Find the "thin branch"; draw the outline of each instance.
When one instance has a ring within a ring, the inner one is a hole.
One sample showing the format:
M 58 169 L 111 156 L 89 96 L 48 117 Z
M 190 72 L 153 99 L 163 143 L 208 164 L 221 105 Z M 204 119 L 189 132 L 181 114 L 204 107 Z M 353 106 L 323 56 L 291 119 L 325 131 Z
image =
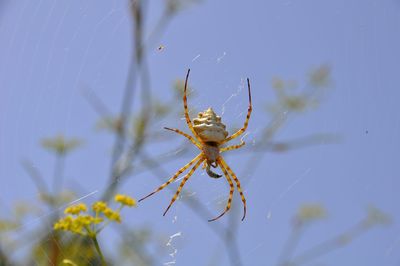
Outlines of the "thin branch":
M 296 248 L 297 247 L 301 237 L 304 229 L 303 224 L 299 223 L 300 224 L 294 224 L 294 226 L 289 237 L 287 239 L 280 254 L 277 266 L 286 266 L 290 265 L 290 261 Z
M 328 253 L 334 250 L 342 247 L 353 239 L 359 236 L 370 228 L 367 223 L 363 220 L 347 231 L 336 236 L 321 243 L 297 256 L 292 260 L 291 265 L 301 265 Z
M 111 184 L 116 184 L 118 172 L 116 174 L 115 165 L 123 151 L 126 139 L 126 129 L 128 117 L 130 116 L 137 77 L 137 59 L 138 53 L 140 56 L 140 52 L 141 48 L 137 44 L 136 38 L 134 38 L 135 45 L 133 48 L 130 62 L 128 70 L 128 75 L 124 92 L 120 114 L 119 119 L 120 130 L 116 136 L 113 149 L 110 168 L 111 170 L 109 179 Z M 142 24 L 140 19 L 134 17 L 135 21 L 134 28 L 135 33 L 134 36 L 137 37 L 137 32 L 141 31 Z M 132 10 L 138 10 L 135 12 L 140 13 L 140 5 L 142 1 L 131 1 L 130 5 Z M 105 200 L 108 200 L 110 196 L 108 189 L 102 198 Z
M 63 154 L 56 154 L 56 160 L 54 169 L 53 184 L 53 192 L 55 197 L 59 192 L 61 189 L 63 185 L 64 173 L 65 159 L 65 155 Z
M 150 255 L 145 246 L 142 240 L 133 232 L 128 227 L 123 224 L 121 224 L 116 227 L 117 230 L 120 234 L 123 239 L 124 243 L 124 245 L 128 245 L 130 248 L 130 252 L 133 252 L 139 259 L 139 260 L 143 263 L 139 265 L 158 265 L 161 263 L 155 261 L 156 255 Z
M 14 263 L 10 261 L 10 258 L 8 258 L 7 253 L 7 252 L 3 250 L 1 246 L 0 247 L 0 265 L 9 266 L 11 266 L 16 265 Z
M 94 90 L 87 86 L 86 86 L 82 88 L 82 94 L 87 101 L 93 108 L 96 113 L 101 117 L 105 118 L 110 117 L 112 117 L 112 113 L 107 107 L 103 100 L 98 96 Z
M 35 167 L 34 166 L 32 162 L 27 159 L 24 159 L 21 163 L 23 168 L 31 179 L 37 188 L 37 189 L 40 193 L 47 194 L 48 194 L 48 191 L 47 186 L 41 174 L 37 168 Z

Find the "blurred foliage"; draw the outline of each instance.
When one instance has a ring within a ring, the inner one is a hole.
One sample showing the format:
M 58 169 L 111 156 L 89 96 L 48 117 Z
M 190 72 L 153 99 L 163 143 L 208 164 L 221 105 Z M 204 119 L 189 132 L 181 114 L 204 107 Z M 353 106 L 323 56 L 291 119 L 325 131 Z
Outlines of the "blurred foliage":
M 269 106 L 269 110 L 273 113 L 277 113 L 287 111 L 300 112 L 312 107 L 316 107 L 320 101 L 321 95 L 324 91 L 324 89 L 331 85 L 330 68 L 328 65 L 322 65 L 311 72 L 308 82 L 304 89 L 296 92 L 298 88 L 297 82 L 290 80 L 286 80 L 276 77 L 273 79 L 272 86 L 276 93 L 278 99 L 277 103 Z
M 107 189 L 101 199 L 92 204 L 91 210 L 82 202 L 75 202 L 76 196 L 74 192 L 64 190 L 63 183 L 59 181 L 63 174 L 64 159 L 56 161 L 52 190 L 33 164 L 27 161 L 22 162 L 24 168 L 38 189 L 40 202 L 23 205 L 15 208 L 14 217 L 0 219 L 0 265 L 77 265 L 81 266 L 100 265 L 159 265 L 158 258 L 166 254 L 165 245 L 166 241 L 162 234 L 145 226 L 130 227 L 122 222 L 120 212 L 123 206 L 132 207 L 136 205 L 135 199 L 119 194 L 113 198 L 115 202 L 120 205 L 116 208 L 110 208 L 110 196 L 114 195 L 125 179 L 143 171 L 153 171 L 158 178 L 165 177 L 162 167 L 164 163 L 187 155 L 190 151 L 187 141 L 175 151 L 168 151 L 164 154 L 147 154 L 146 150 L 155 139 L 169 143 L 173 136 L 152 127 L 155 123 L 165 118 L 178 119 L 183 117 L 182 99 L 184 84 L 184 80 L 176 80 L 172 87 L 172 100 L 156 99 L 149 88 L 143 85 L 142 92 L 145 96 L 133 113 L 130 108 L 134 101 L 129 101 L 136 85 L 134 77 L 140 74 L 141 84 L 150 84 L 149 71 L 145 62 L 147 45 L 153 45 L 157 36 L 161 34 L 174 14 L 199 1 L 187 0 L 166 0 L 162 16 L 149 36 L 150 44 L 144 43 L 142 39 L 143 31 L 143 17 L 147 9 L 143 8 L 143 1 L 131 1 L 131 10 L 135 40 L 135 45 L 132 50 L 136 57 L 131 58 L 131 63 L 142 71 L 129 72 L 127 84 L 120 114 L 113 115 L 106 106 L 94 93 L 85 95 L 100 118 L 96 128 L 109 130 L 115 137 Z M 264 151 L 288 151 L 292 149 L 320 143 L 321 135 L 313 135 L 303 139 L 278 143 L 273 140 L 278 130 L 285 124 L 288 114 L 299 113 L 317 106 L 326 90 L 332 84 L 329 65 L 323 65 L 310 72 L 305 85 L 300 90 L 296 81 L 273 78 L 272 85 L 277 97 L 276 102 L 269 105 L 270 116 L 260 131 L 259 142 L 244 151 L 251 151 L 252 156 L 244 168 L 250 177 L 249 171 L 253 171 L 260 162 Z M 375 207 L 370 207 L 365 218 L 348 230 L 299 254 L 295 254 L 296 248 L 305 228 L 326 217 L 326 209 L 318 204 L 302 205 L 295 215 L 291 234 L 282 250 L 282 254 L 278 265 L 300 265 L 342 246 L 375 226 L 390 224 L 390 217 Z M 234 214 L 226 227 L 222 222 L 207 223 L 208 228 L 219 237 L 226 249 L 226 253 L 232 265 L 241 265 L 241 258 L 236 239 L 238 226 Z M 52 152 L 59 158 L 63 158 L 82 145 L 83 141 L 76 138 L 67 138 L 61 134 L 54 137 L 43 139 L 41 143 L 43 148 Z M 103 255 L 97 236 L 109 223 L 114 223 L 119 236 L 119 245 L 114 245 L 114 253 Z M 185 197 L 183 203 L 190 207 L 197 216 L 203 218 L 209 216 L 205 205 L 191 197 Z M 11 251 L 23 246 L 30 241 L 30 253 L 19 262 L 14 262 Z M 39 217 L 40 223 L 28 232 L 22 232 L 24 223 L 29 222 L 29 216 Z M 194 89 L 188 86 L 188 97 L 195 97 Z M 72 202 L 76 203 L 66 208 L 64 217 L 59 211 Z M 158 50 L 165 49 L 163 45 Z
M 327 65 L 321 65 L 321 66 L 317 68 L 310 73 L 309 83 L 313 86 L 318 88 L 322 88 L 330 86 L 332 82 L 330 73 L 331 71 L 330 67 Z
M 390 217 L 386 214 L 377 208 L 370 206 L 364 218 L 363 218 L 353 226 L 342 232 L 338 233 L 332 237 L 324 240 L 318 244 L 296 254 L 296 251 L 301 238 L 305 232 L 306 226 L 309 226 L 313 222 L 326 217 L 326 212 L 323 206 L 319 204 L 308 204 L 301 207 L 296 215 L 295 215 L 291 233 L 286 242 L 282 251 L 278 264 L 278 266 L 296 266 L 306 264 L 318 258 L 335 250 L 343 247 L 362 235 L 372 228 L 377 226 L 388 225 L 390 222 Z
M 19 225 L 15 222 L 8 220 L 0 220 L 0 233 L 3 232 L 11 231 L 16 229 L 18 226 Z
M 303 205 L 299 210 L 295 218 L 297 222 L 302 223 L 306 223 L 321 219 L 326 217 L 326 212 L 324 208 L 324 207 L 318 204 L 309 204 L 307 205 Z
M 173 86 L 174 95 L 176 99 L 176 100 L 180 102 L 182 99 L 184 91 L 185 80 L 181 79 L 176 79 Z M 190 98 L 196 97 L 196 93 L 194 88 L 188 83 L 187 86 L 187 97 Z
M 120 135 L 122 130 L 121 120 L 120 118 L 110 117 L 102 117 L 100 121 L 97 123 L 96 128 L 99 129 L 105 129 L 113 133 Z
M 74 235 L 75 236 L 68 236 L 64 234 L 61 234 L 58 236 L 53 233 L 50 233 L 44 237 L 34 246 L 32 254 L 32 262 L 36 265 L 49 265 L 49 254 L 53 254 L 50 251 L 54 250 L 54 244 L 56 244 L 60 251 L 56 259 L 56 265 L 62 265 L 75 264 L 81 266 L 100 265 L 100 261 L 97 254 L 96 250 L 91 240 L 88 238 L 83 237 Z
M 52 138 L 47 138 L 43 139 L 41 143 L 44 148 L 56 153 L 56 154 L 60 155 L 64 155 L 69 152 L 82 145 L 82 141 L 78 139 L 75 138 L 67 139 L 62 135 L 58 135 Z
M 76 194 L 74 192 L 70 191 L 64 190 L 55 195 L 53 195 L 49 193 L 40 192 L 39 195 L 39 199 L 44 203 L 47 205 L 52 206 L 60 206 L 69 202 L 70 202 L 76 198 Z

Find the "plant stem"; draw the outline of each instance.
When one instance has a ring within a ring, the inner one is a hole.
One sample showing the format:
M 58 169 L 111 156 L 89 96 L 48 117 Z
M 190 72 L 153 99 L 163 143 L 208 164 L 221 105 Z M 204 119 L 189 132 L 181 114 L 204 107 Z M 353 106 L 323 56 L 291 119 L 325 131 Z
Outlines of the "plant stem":
M 58 265 L 58 263 L 60 252 L 60 247 L 58 243 L 59 239 L 59 233 L 56 231 L 50 232 L 50 234 L 51 236 L 52 234 L 51 245 L 51 259 L 49 260 L 50 266 L 53 265 Z M 2 263 L 1 265 L 3 265 Z
M 59 154 L 59 152 L 56 156 L 56 160 L 54 170 L 53 185 L 53 189 L 54 197 L 56 197 L 62 189 L 63 183 L 64 168 L 65 154 Z
M 291 262 L 291 265 L 301 265 L 306 263 L 321 256 L 333 251 L 334 250 L 342 247 L 347 244 L 354 239 L 364 233 L 370 228 L 363 220 L 353 227 L 344 232 L 313 247 L 294 258 Z
M 101 264 L 104 266 L 107 266 L 107 264 L 104 257 L 99 245 L 99 243 L 98 243 L 96 235 L 92 236 L 91 238 L 99 255 L 101 260 Z

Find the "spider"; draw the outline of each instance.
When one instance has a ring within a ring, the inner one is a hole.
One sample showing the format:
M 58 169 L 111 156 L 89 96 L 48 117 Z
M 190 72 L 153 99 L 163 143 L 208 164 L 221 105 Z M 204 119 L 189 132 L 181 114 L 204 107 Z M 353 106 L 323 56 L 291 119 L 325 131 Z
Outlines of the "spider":
M 194 165 L 184 177 L 163 215 L 164 217 L 172 205 L 176 200 L 185 184 L 199 166 L 203 163 L 203 168 L 211 178 L 219 178 L 223 176 L 212 172 L 211 167 L 215 168 L 220 167 L 230 187 L 230 194 L 224 211 L 218 216 L 207 221 L 214 221 L 222 217 L 230 209 L 234 191 L 234 185 L 232 179 L 235 181 L 237 189 L 241 197 L 243 204 L 243 213 L 242 222 L 246 215 L 246 201 L 238 178 L 222 157 L 221 153 L 232 150 L 238 149 L 245 145 L 244 140 L 239 144 L 225 147 L 221 147 L 227 142 L 236 138 L 243 134 L 247 128 L 252 110 L 250 82 L 247 77 L 249 105 L 246 119 L 242 128 L 241 128 L 233 134 L 229 136 L 225 126 L 221 121 L 221 117 L 216 115 L 212 109 L 210 108 L 203 112 L 198 113 L 198 117 L 193 119 L 193 124 L 189 116 L 187 101 L 187 86 L 190 70 L 188 69 L 185 82 L 183 97 L 184 113 L 187 124 L 194 137 L 183 132 L 178 129 L 165 127 L 165 129 L 175 132 L 185 137 L 197 147 L 201 152 L 197 156 L 184 166 L 177 171 L 174 176 L 155 190 L 146 196 L 140 199 L 139 202 L 149 197 L 163 189 L 175 180 L 186 170 L 194 164 Z

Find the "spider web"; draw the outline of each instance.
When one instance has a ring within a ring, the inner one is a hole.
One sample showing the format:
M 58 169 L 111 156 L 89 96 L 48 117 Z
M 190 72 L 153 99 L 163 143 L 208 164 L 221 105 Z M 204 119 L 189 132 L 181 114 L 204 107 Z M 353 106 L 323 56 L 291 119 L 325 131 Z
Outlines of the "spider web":
M 191 67 L 189 104 L 191 116 L 211 105 L 231 132 L 242 126 L 247 112 L 246 77 L 251 79 L 254 105 L 249 128 L 241 138 L 248 143 L 243 149 L 226 153 L 226 160 L 242 182 L 248 205 L 247 219 L 240 224 L 242 204 L 236 191 L 230 212 L 213 225 L 205 222 L 222 212 L 229 195 L 229 186 L 223 178 L 211 179 L 199 168 L 189 181 L 165 218 L 162 214 L 174 192 L 166 189 L 145 201 L 136 209 L 123 211 L 123 223 L 138 235 L 148 232 L 151 245 L 144 247 L 154 265 L 232 265 L 227 245 L 219 234 L 223 226 L 234 229 L 242 265 L 275 265 L 290 230 L 290 222 L 300 205 L 309 202 L 324 205 L 329 213 L 328 219 L 313 227 L 299 245 L 300 252 L 345 229 L 364 215 L 363 208 L 369 204 L 377 205 L 398 220 L 396 187 L 399 183 L 397 165 L 400 124 L 396 116 L 398 93 L 395 89 L 399 39 L 393 32 L 399 31 L 398 3 L 386 1 L 379 5 L 371 0 L 359 5 L 354 2 L 321 4 L 310 1 L 304 3 L 271 1 L 247 6 L 231 3 L 228 17 L 225 3 L 201 4 L 183 11 L 162 40 L 163 49 L 149 51 L 149 64 L 153 70 L 152 86 L 161 100 L 171 98 L 172 90 L 165 89 L 176 77 L 183 78 L 187 67 Z M 0 250 L 19 245 L 11 257 L 23 265 L 30 248 L 44 239 L 49 242 L 55 240 L 43 230 L 49 217 L 76 202 L 93 203 L 108 187 L 107 182 L 112 136 L 94 132 L 94 124 L 99 118 L 82 95 L 83 88 L 88 87 L 106 104 L 112 114 L 118 113 L 129 62 L 132 34 L 130 11 L 127 3 L 119 1 L 83 1 L 78 3 L 46 0 L 34 1 L 1 1 L 0 4 L 0 174 L 3 184 L 0 190 L 1 218 L 12 218 L 15 213 L 14 202 L 24 200 L 22 206 L 30 212 L 18 227 L 9 234 L 1 233 Z M 263 131 L 269 122 L 268 104 L 274 102 L 275 96 L 269 84 L 275 74 L 296 78 L 301 83 L 308 68 L 325 60 L 334 65 L 336 88 L 317 111 L 291 116 L 274 141 L 283 142 L 318 132 L 339 132 L 347 141 L 336 145 L 324 145 L 324 140 L 318 141 L 319 146 L 279 153 L 258 151 Z M 75 191 L 73 199 L 58 208 L 38 208 L 38 193 L 21 165 L 28 158 L 31 167 L 40 171 L 47 184 L 51 184 L 55 163 L 53 154 L 41 150 L 38 141 L 58 134 L 85 139 L 84 146 L 66 158 L 64 173 L 65 187 Z M 395 221 L 391 228 L 376 231 L 344 249 L 316 260 L 341 265 L 396 265 L 399 260 L 399 226 Z M 164 154 L 163 159 L 172 161 L 163 165 L 165 180 L 197 154 L 195 148 L 183 149 L 177 136 L 172 142 L 149 144 L 149 155 Z M 152 171 L 144 171 L 120 185 L 119 192 L 139 198 L 162 183 Z M 116 246 L 121 239 L 117 226 L 104 231 L 99 239 L 108 257 L 118 259 Z M 151 126 L 160 130 L 168 125 L 189 132 L 183 119 L 164 119 Z M 211 217 L 200 216 L 186 204 L 192 200 L 201 203 Z M 155 11 L 147 21 L 149 29 L 156 24 L 152 18 L 161 13 L 159 2 L 152 2 L 145 7 Z M 137 90 L 132 112 L 139 111 L 141 92 Z M 23 239 L 27 244 L 22 245 L 11 239 Z M 178 187 L 180 178 L 170 186 Z M 50 253 L 42 249 L 49 260 Z M 210 21 L 203 21 L 206 13 Z M 346 29 L 339 34 L 337 28 Z

